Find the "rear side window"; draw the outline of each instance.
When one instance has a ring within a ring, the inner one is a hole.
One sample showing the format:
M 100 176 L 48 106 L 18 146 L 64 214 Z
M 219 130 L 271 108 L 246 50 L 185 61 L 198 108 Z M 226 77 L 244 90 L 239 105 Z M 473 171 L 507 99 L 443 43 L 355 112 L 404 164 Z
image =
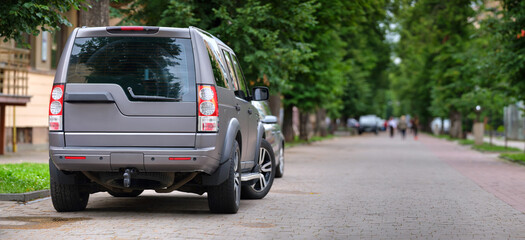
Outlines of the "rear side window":
M 94 37 L 92 38 L 79 38 L 75 40 L 69 64 L 67 78 L 67 83 L 86 83 L 96 84 L 109 83 L 121 85 L 129 100 L 134 101 L 195 101 L 195 72 L 193 56 L 190 39 L 143 37 Z
M 203 38 L 205 47 L 206 47 L 212 68 L 216 85 L 222 87 L 231 89 L 231 86 L 228 86 L 227 80 L 225 76 L 226 72 L 225 65 L 222 60 L 220 55 L 219 48 L 216 42 L 211 35 L 205 32 L 199 31 L 200 34 Z

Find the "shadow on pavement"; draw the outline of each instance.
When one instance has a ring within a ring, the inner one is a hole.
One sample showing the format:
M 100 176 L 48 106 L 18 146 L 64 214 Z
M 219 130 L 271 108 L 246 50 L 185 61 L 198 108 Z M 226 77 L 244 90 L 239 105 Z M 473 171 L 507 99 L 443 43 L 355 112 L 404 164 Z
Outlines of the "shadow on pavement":
M 87 213 L 106 213 L 110 212 L 115 213 L 131 214 L 140 213 L 164 213 L 197 214 L 210 214 L 206 197 L 200 196 L 172 196 L 174 195 L 164 196 L 160 195 L 147 195 L 130 198 L 122 197 L 102 196 L 90 201 L 85 211 Z

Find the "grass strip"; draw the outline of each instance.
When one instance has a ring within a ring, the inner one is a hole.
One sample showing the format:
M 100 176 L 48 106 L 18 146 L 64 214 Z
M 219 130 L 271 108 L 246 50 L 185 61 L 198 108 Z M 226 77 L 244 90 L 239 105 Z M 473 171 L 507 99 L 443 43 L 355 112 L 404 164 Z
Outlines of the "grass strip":
M 0 164 L 0 193 L 21 193 L 35 191 L 40 190 L 49 189 L 49 169 L 48 164 L 42 163 L 19 163 L 15 164 Z
M 500 154 L 500 157 L 513 161 L 523 163 L 521 164 L 525 164 L 525 153 L 504 153 Z
M 474 143 L 474 140 L 466 139 L 461 139 L 457 141 L 459 142 L 458 143 L 461 145 L 474 145 L 475 141 Z
M 505 146 L 493 145 L 488 144 L 490 143 L 483 143 L 483 145 L 473 145 L 473 147 L 472 148 L 479 151 L 492 152 L 516 152 L 521 151 L 520 149 L 512 147 L 509 147 L 505 148 Z

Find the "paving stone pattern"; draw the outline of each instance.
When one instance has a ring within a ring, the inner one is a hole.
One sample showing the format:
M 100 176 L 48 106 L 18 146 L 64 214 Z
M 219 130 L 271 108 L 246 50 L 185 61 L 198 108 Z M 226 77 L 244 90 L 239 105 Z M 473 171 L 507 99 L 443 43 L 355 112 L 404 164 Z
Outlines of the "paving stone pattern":
M 516 201 L 512 207 L 507 203 L 514 188 L 523 187 L 523 182 L 514 185 L 496 177 L 519 168 L 512 179 L 525 180 L 524 166 L 502 162 L 491 155 L 487 156 L 453 144 L 423 136 L 417 142 L 410 138 L 402 141 L 397 135 L 394 140 L 383 134 L 354 137 L 343 137 L 309 145 L 286 149 L 286 166 L 284 178 L 276 180 L 270 194 L 264 200 L 242 200 L 239 213 L 234 215 L 220 215 L 208 213 L 206 196 L 179 193 L 156 194 L 149 191 L 136 198 L 114 198 L 106 193 L 92 194 L 86 211 L 74 213 L 56 213 L 49 198 L 25 204 L 10 202 L 0 202 L 0 239 L 242 239 L 518 239 L 525 238 L 525 215 L 519 210 L 523 200 Z M 495 184 L 508 188 L 503 195 L 494 194 L 490 187 L 498 189 Z M 484 168 L 476 168 L 476 175 L 467 169 L 473 164 L 486 164 Z M 493 172 L 490 165 L 509 165 Z M 482 183 L 476 180 L 489 178 Z M 520 193 L 517 198 L 524 199 Z

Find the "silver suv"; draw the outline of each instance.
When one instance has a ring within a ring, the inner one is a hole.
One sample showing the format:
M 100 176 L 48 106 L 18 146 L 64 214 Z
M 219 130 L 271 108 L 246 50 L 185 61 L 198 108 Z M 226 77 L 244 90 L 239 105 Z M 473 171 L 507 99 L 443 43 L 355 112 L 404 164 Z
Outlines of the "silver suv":
M 237 213 L 239 206 L 240 198 L 262 199 L 271 188 L 275 174 L 275 160 L 271 145 L 263 139 L 264 128 L 260 121 L 258 113 L 249 101 L 259 101 L 268 99 L 268 88 L 256 87 L 249 91 L 237 58 L 231 48 L 210 34 L 197 28 L 129 27 L 105 27 L 87 28 L 75 28 L 67 42 L 58 66 L 50 99 L 49 122 L 49 147 L 52 203 L 58 212 L 85 210 L 90 193 L 105 191 L 116 197 L 136 197 L 146 189 L 152 189 L 159 193 L 167 193 L 175 190 L 200 194 L 207 192 L 209 209 L 213 212 L 224 213 Z

